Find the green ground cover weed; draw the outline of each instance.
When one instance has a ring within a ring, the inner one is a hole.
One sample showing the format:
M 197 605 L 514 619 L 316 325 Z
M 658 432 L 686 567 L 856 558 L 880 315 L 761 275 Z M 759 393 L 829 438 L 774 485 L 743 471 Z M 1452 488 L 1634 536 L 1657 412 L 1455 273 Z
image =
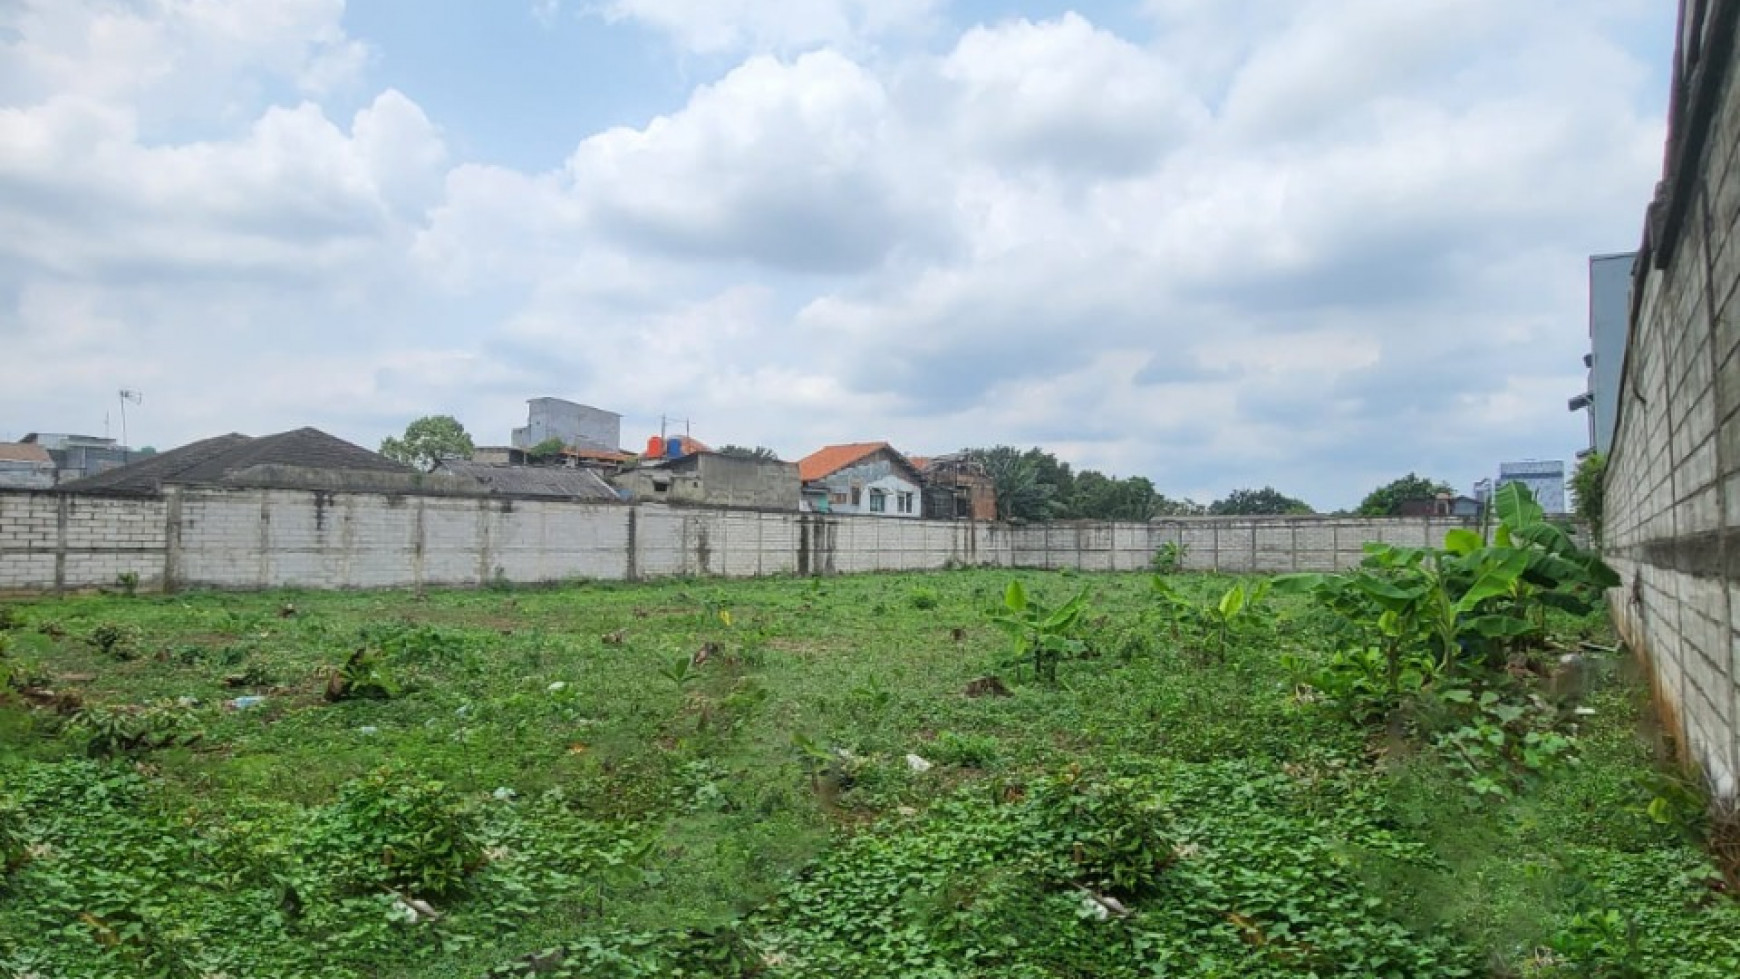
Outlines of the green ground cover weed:
M 1372 634 L 1371 715 L 1334 694 L 1356 629 L 1308 595 L 1267 593 L 1258 580 L 1170 574 L 1158 594 L 1150 576 L 968 570 L 843 578 L 583 584 L 470 592 L 210 594 L 88 597 L 5 603 L 0 730 L 0 977 L 884 976 L 1517 976 L 1731 976 L 1740 971 L 1740 913 L 1696 843 L 1696 792 L 1676 793 L 1640 730 L 1646 706 L 1621 660 L 1584 649 L 1578 690 L 1566 695 L 1554 670 L 1465 685 L 1470 695 L 1394 703 L 1406 679 Z M 1055 630 L 1002 631 L 1016 577 L 1029 604 L 1080 602 Z M 1601 618 L 1557 613 L 1533 621 L 1545 643 L 1604 640 Z M 1027 642 L 1018 678 L 1010 644 Z

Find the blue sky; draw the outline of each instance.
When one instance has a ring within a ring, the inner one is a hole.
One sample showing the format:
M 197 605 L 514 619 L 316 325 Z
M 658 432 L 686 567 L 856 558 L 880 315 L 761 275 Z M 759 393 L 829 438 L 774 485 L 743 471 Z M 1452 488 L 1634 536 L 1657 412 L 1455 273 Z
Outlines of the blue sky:
M 134 441 L 166 446 L 230 430 L 263 433 L 312 424 L 370 446 L 422 413 L 455 413 L 482 443 L 503 443 L 531 396 L 558 395 L 623 412 L 630 447 L 666 413 L 691 419 L 703 440 L 769 445 L 794 458 L 826 442 L 883 439 L 924 454 L 995 442 L 1045 445 L 1077 465 L 1151 477 L 1167 493 L 1207 500 L 1238 486 L 1272 484 L 1325 509 L 1352 504 L 1369 486 L 1412 469 L 1465 485 L 1510 458 L 1571 456 L 1585 431 L 1564 401 L 1582 388 L 1587 255 L 1632 248 L 1660 163 L 1673 11 L 1653 0 L 1172 0 L 1087 4 L 928 0 L 549 0 L 431 5 L 403 0 L 15 0 L 0 11 L 0 159 L 0 342 L 24 369 L 0 388 L 0 438 L 53 430 L 100 431 L 121 386 L 146 392 L 128 419 Z

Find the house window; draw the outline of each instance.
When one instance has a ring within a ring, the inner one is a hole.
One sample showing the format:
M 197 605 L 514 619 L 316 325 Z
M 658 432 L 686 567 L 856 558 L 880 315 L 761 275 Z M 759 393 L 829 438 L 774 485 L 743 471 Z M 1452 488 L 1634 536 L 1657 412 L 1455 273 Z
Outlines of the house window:
M 887 494 L 881 490 L 871 490 L 870 497 L 869 511 L 872 513 L 886 513 L 886 500 Z
M 858 487 L 851 488 L 851 497 L 850 502 L 853 507 L 858 507 L 862 505 L 862 490 Z
M 835 504 L 844 505 L 850 503 L 850 498 L 847 493 L 839 492 L 828 495 L 831 503 Z
M 914 496 L 913 492 L 901 492 L 897 494 L 897 509 L 899 513 L 906 514 L 913 514 Z

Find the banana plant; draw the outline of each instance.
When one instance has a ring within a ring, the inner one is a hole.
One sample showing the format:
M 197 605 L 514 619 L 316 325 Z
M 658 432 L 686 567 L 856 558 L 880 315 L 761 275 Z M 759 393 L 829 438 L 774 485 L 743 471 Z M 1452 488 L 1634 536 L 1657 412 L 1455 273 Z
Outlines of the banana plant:
M 1248 584 L 1242 583 L 1236 584 L 1223 594 L 1219 600 L 1205 609 L 1206 618 L 1216 639 L 1217 655 L 1224 660 L 1229 636 L 1244 622 L 1255 616 L 1255 611 L 1271 589 L 1270 581 L 1265 580 Z
M 1017 666 L 1030 663 L 1036 680 L 1055 684 L 1058 664 L 1064 657 L 1079 656 L 1086 648 L 1086 642 L 1079 636 L 1080 627 L 1086 615 L 1088 589 L 1084 589 L 1067 602 L 1053 610 L 1028 595 L 1019 580 L 1013 580 L 1005 589 L 1003 604 L 1006 611 L 991 616 L 992 622 L 1011 635 L 1013 642 L 1011 662 Z

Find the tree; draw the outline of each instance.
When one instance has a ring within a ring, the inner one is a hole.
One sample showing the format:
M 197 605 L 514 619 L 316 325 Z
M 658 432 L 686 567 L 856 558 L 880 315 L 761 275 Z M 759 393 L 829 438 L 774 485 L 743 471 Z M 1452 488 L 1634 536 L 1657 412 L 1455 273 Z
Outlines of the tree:
M 760 461 L 781 461 L 775 450 L 762 446 L 756 446 L 752 448 L 733 444 L 728 444 L 718 449 L 717 454 L 730 457 Z
M 1049 520 L 1053 514 L 1053 501 L 1058 489 L 1055 485 L 1040 480 L 1041 464 L 1033 455 L 1009 446 L 998 446 L 987 449 L 967 449 L 962 452 L 981 465 L 992 481 L 995 490 L 998 518 L 1005 521 L 1024 522 Z
M 1210 504 L 1208 512 L 1215 515 L 1299 515 L 1315 513 L 1314 509 L 1302 500 L 1286 496 L 1268 485 L 1260 489 L 1236 489 L 1222 499 Z
M 1599 543 L 1604 515 L 1604 479 L 1607 462 L 1606 456 L 1598 452 L 1590 452 L 1578 464 L 1571 478 L 1571 487 L 1574 499 L 1573 504 L 1575 514 L 1588 524 L 1593 539 Z
M 1360 516 L 1392 516 L 1398 514 L 1403 503 L 1414 500 L 1433 499 L 1442 494 L 1453 494 L 1454 490 L 1448 483 L 1430 480 L 1411 472 L 1407 476 L 1397 479 L 1374 490 L 1365 497 L 1357 511 Z
M 1163 505 L 1173 503 L 1156 492 L 1151 481 L 1139 476 L 1122 479 L 1107 476 L 1094 470 L 1084 470 L 1074 477 L 1073 488 L 1066 513 L 1072 518 L 1085 519 L 1146 522 L 1159 514 Z
M 546 439 L 526 450 L 527 457 L 534 462 L 543 463 L 559 457 L 567 446 L 562 439 L 555 437 Z
M 462 425 L 452 416 L 438 415 L 419 418 L 408 425 L 402 438 L 388 437 L 381 442 L 380 452 L 389 458 L 429 471 L 442 460 L 452 458 L 470 458 L 474 450 L 473 441 Z

